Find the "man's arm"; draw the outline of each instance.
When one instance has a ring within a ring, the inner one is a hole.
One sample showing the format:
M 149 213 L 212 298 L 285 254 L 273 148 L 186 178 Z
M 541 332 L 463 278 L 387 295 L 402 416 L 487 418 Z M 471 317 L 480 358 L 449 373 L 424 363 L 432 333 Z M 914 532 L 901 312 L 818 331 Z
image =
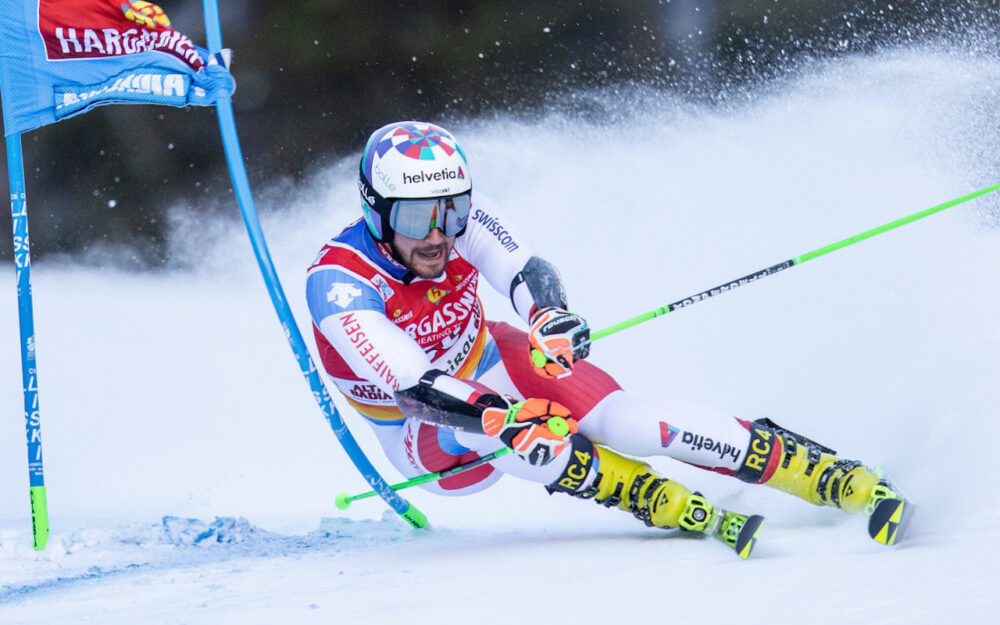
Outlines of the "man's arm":
M 408 417 L 442 427 L 485 435 L 495 438 L 514 450 L 516 454 L 532 465 L 545 465 L 565 450 L 578 430 L 577 423 L 564 406 L 547 400 L 530 399 L 514 404 L 480 384 L 454 378 L 437 369 L 427 372 L 414 387 L 398 391 L 395 396 L 400 410 Z M 561 425 L 555 428 L 548 420 L 557 418 Z
M 590 342 L 590 332 L 588 324 L 581 316 L 567 311 L 565 288 L 554 265 L 536 256 L 532 256 L 512 281 L 510 289 L 511 302 L 522 317 L 526 308 L 529 328 L 530 355 L 537 374 L 550 378 L 559 378 L 569 375 L 575 363 L 589 356 Z
M 505 411 L 510 407 L 510 402 L 480 383 L 454 378 L 437 369 L 426 372 L 415 385 L 398 391 L 395 395 L 397 404 L 406 416 L 428 423 L 456 430 L 480 434 L 485 434 L 483 423 L 483 413 L 486 408 L 499 408 Z
M 517 313 L 529 323 L 533 312 L 542 308 L 553 307 L 565 309 L 567 305 L 566 291 L 556 268 L 553 264 L 537 256 L 532 256 L 514 277 L 511 282 L 509 292 L 511 301 Z
M 576 423 L 564 407 L 544 400 L 530 400 L 514 404 L 481 384 L 457 379 L 433 368 L 430 359 L 410 336 L 385 317 L 382 300 L 373 285 L 351 273 L 337 268 L 329 268 L 311 273 L 307 281 L 307 297 L 314 322 L 327 340 L 355 375 L 373 383 L 392 397 L 405 416 L 438 426 L 490 436 L 512 448 L 516 454 L 533 464 L 545 464 L 561 453 L 576 430 Z M 568 431 L 553 432 L 546 424 L 547 419 L 559 416 L 567 425 Z
M 518 230 L 509 217 L 495 202 L 475 191 L 472 197 L 472 208 L 466 231 L 455 240 L 456 251 L 473 264 L 491 286 L 500 293 L 511 296 L 516 311 L 527 323 L 530 304 L 526 290 L 517 296 L 523 300 L 513 301 L 512 282 L 533 255 L 533 249 L 525 236 Z
M 333 348 L 357 377 L 374 383 L 390 397 L 397 389 L 414 385 L 425 371 L 431 368 L 430 359 L 413 339 L 385 316 L 383 300 L 377 288 L 367 280 L 340 266 L 323 266 L 310 271 L 306 285 L 307 301 L 313 321 Z
M 508 295 L 515 310 L 530 326 L 531 356 L 536 372 L 546 378 L 559 378 L 570 374 L 573 364 L 589 355 L 589 328 L 583 318 L 567 311 L 567 298 L 560 276 L 553 264 L 535 255 L 527 239 L 517 231 L 509 219 L 497 205 L 480 194 L 474 194 L 472 211 L 466 232 L 456 240 L 456 249 L 475 266 L 495 289 Z

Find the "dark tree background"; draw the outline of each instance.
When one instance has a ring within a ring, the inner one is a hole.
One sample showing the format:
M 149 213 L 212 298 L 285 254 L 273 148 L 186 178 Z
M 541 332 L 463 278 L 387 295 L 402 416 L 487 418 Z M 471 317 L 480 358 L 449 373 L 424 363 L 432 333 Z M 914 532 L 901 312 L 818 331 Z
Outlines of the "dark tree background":
M 234 50 L 236 120 L 252 183 L 257 189 L 280 178 L 293 183 L 333 160 L 359 151 L 370 130 L 400 117 L 444 120 L 502 114 L 533 115 L 546 110 L 566 92 L 638 82 L 718 106 L 750 86 L 817 58 L 862 53 L 888 46 L 943 43 L 979 54 L 997 54 L 977 47 L 983 33 L 995 32 L 1000 23 L 996 0 L 677 0 L 475 1 L 221 0 L 224 43 Z M 23 135 L 33 257 L 54 253 L 80 255 L 92 249 L 113 249 L 137 267 L 155 268 L 167 260 L 165 211 L 182 201 L 204 211 L 235 210 L 213 110 L 145 106 L 109 106 Z M 200 0 L 161 0 L 176 29 L 204 43 Z M 11 259 L 10 219 L 0 221 L 0 258 Z

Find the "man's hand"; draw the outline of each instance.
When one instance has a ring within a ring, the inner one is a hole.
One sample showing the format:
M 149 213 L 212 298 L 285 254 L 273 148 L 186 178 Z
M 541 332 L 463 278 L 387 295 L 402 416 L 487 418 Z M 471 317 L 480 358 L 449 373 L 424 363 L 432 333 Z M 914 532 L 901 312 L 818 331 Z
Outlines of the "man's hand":
M 529 331 L 530 355 L 537 374 L 549 378 L 560 378 L 570 374 L 573 366 L 577 360 L 581 360 L 589 356 L 590 342 L 590 331 L 586 321 L 580 316 L 556 307 L 546 307 L 535 312 L 531 318 L 531 327 Z
M 541 399 L 529 399 L 512 405 L 506 410 L 492 406 L 483 410 L 482 417 L 483 429 L 486 434 L 501 441 L 514 450 L 514 453 L 532 465 L 545 465 L 560 454 L 566 447 L 569 441 L 569 435 L 578 432 L 578 422 L 571 417 L 568 409 L 560 404 Z

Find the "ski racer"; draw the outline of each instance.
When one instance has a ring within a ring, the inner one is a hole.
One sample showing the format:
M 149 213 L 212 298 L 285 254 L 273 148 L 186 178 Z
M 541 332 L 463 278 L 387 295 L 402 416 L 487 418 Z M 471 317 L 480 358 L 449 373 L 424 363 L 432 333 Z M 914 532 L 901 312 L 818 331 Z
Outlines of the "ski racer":
M 764 419 L 751 422 L 712 408 L 648 398 L 622 390 L 612 377 L 586 360 L 591 344 L 585 318 L 568 310 L 567 296 L 555 267 L 540 256 L 497 204 L 473 190 L 467 160 L 451 132 L 430 123 L 407 121 L 385 125 L 370 136 L 360 162 L 359 185 L 363 215 L 325 245 L 309 270 L 305 289 L 323 367 L 350 404 L 369 421 L 388 459 L 407 477 L 445 470 L 508 446 L 514 453 L 424 486 L 445 496 L 481 492 L 505 474 L 544 485 L 547 489 L 626 510 L 648 525 L 716 536 L 747 557 L 763 519 L 726 511 L 632 457 L 664 455 L 750 483 L 765 484 L 815 504 L 871 514 L 869 530 L 877 541 L 892 545 L 905 501 L 870 468 Z M 477 292 L 481 278 L 506 297 L 529 330 L 487 320 Z

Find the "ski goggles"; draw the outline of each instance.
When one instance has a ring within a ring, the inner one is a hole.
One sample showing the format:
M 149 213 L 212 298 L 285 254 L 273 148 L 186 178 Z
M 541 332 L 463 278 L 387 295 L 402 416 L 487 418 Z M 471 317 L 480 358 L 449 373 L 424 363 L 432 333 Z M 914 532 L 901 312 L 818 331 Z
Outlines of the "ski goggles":
M 441 229 L 445 236 L 454 236 L 462 232 L 467 224 L 471 207 L 471 191 L 462 194 L 441 198 L 415 199 L 400 199 L 392 201 L 389 222 L 393 230 L 407 237 L 415 239 L 423 239 L 435 228 Z

